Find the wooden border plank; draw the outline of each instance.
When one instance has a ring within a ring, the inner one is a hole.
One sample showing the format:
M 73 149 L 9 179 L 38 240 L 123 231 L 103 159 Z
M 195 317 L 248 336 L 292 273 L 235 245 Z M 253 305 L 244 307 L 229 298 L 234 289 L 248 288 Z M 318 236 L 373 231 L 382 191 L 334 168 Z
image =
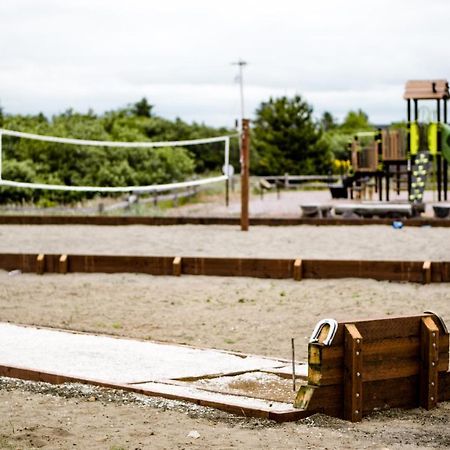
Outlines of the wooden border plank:
M 62 255 L 11 254 L 0 254 L 0 269 L 7 270 L 19 269 L 25 272 L 47 273 L 65 273 L 69 271 L 63 267 L 64 261 L 60 261 L 61 256 L 65 256 L 70 265 L 70 272 L 127 273 L 145 273 L 155 275 L 173 275 L 181 272 L 193 275 L 220 276 L 236 276 L 277 279 L 303 279 L 366 278 L 389 281 L 425 282 L 450 282 L 450 262 L 440 262 L 400 261 L 320 260 L 253 258 L 182 257 L 167 256 L 89 255 Z M 45 263 L 40 260 L 44 257 Z
M 423 273 L 423 280 L 424 284 L 430 284 L 432 279 L 431 264 L 432 264 L 430 260 L 429 262 L 428 260 L 424 262 L 422 267 Z
M 438 400 L 438 381 L 439 343 L 439 330 L 435 323 L 431 317 L 424 317 L 421 322 L 421 358 L 420 381 L 420 405 L 427 410 L 434 408 L 437 404 Z
M 68 272 L 68 258 L 67 254 L 64 254 L 59 257 L 58 273 L 65 274 Z
M 173 259 L 173 275 L 176 276 L 180 276 L 182 271 L 182 261 L 181 257 L 178 256 Z
M 0 215 L 0 225 L 81 225 L 114 226 L 144 225 L 149 226 L 186 225 L 222 225 L 239 226 L 240 220 L 236 217 L 151 217 L 109 216 L 78 216 L 6 215 Z M 392 226 L 392 219 L 368 218 L 341 218 L 337 217 L 325 218 L 294 218 L 255 217 L 249 219 L 250 225 L 255 226 L 297 226 L 302 225 L 325 226 L 338 226 L 381 225 Z M 421 226 L 450 227 L 450 220 L 435 218 L 407 218 L 402 221 L 404 226 L 423 227 Z
M 222 402 L 214 399 L 210 400 L 210 395 L 205 391 L 200 390 L 195 391 L 191 388 L 184 391 L 181 388 L 174 391 L 170 388 L 177 388 L 172 384 L 153 382 L 151 387 L 142 388 L 137 385 L 110 383 L 100 380 L 82 378 L 48 372 L 37 371 L 29 368 L 6 366 L 0 365 L 0 375 L 3 376 L 27 380 L 44 382 L 53 384 L 72 383 L 80 383 L 137 393 L 145 395 L 190 402 L 203 406 L 217 409 L 246 417 L 268 418 L 277 422 L 282 422 L 298 420 L 311 415 L 311 412 L 298 410 L 293 407 L 286 410 L 281 410 L 272 409 L 270 405 L 270 401 L 267 401 L 267 407 L 250 406 L 239 398 L 239 396 L 234 396 L 227 401 Z M 218 396 L 223 393 L 217 392 Z
M 363 361 L 362 354 L 363 338 L 357 328 L 354 324 L 345 324 L 344 364 L 345 368 L 344 385 L 344 418 L 353 422 L 361 421 L 363 409 Z
M 43 254 L 38 254 L 36 258 L 36 273 L 40 275 L 43 275 L 45 270 L 45 255 Z
M 293 276 L 294 280 L 299 281 L 301 281 L 303 276 L 302 264 L 302 260 L 301 259 L 297 259 L 294 261 L 293 270 Z

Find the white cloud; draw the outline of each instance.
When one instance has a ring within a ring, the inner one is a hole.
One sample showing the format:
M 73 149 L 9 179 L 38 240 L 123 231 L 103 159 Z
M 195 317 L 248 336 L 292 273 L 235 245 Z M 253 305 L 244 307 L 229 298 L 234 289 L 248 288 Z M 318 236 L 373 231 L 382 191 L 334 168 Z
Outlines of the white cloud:
M 218 125 L 229 125 L 240 112 L 239 90 L 234 80 L 237 70 L 230 63 L 242 57 L 250 63 L 245 70 L 246 113 L 251 114 L 260 103 L 272 96 L 299 93 L 312 103 L 317 114 L 327 109 L 340 118 L 350 109 L 363 108 L 374 122 L 404 119 L 403 84 L 410 78 L 446 78 L 449 73 L 448 55 L 450 4 L 445 0 L 426 3 L 420 0 L 367 0 L 363 2 L 354 0 L 323 0 L 319 2 L 280 0 L 276 2 L 264 0 L 213 2 L 204 0 L 182 1 L 108 0 L 2 0 L 0 8 L 0 101 L 7 112 L 34 113 L 40 111 L 50 114 L 72 107 L 83 111 L 90 107 L 98 111 L 118 107 L 146 96 L 159 114 Z

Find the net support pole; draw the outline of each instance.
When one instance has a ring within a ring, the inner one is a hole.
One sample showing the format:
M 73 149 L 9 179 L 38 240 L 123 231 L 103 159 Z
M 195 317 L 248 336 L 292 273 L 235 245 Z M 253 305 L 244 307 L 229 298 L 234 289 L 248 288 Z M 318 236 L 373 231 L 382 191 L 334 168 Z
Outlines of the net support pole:
M 249 162 L 250 152 L 249 119 L 243 119 L 242 122 L 241 154 L 241 227 L 241 231 L 248 231 L 249 225 Z
M 228 136 L 225 141 L 225 174 L 227 177 L 225 181 L 225 203 L 228 208 L 229 205 L 229 194 L 230 174 L 229 161 L 230 143 L 230 139 Z
M 2 133 L 0 129 L 0 181 L 2 178 Z

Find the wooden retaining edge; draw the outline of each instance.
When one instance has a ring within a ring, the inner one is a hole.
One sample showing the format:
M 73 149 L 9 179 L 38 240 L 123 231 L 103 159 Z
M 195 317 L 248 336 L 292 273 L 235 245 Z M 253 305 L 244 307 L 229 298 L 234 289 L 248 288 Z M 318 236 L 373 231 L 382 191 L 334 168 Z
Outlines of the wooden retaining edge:
M 227 225 L 240 226 L 240 219 L 236 217 L 146 217 L 114 216 L 73 216 L 15 215 L 0 215 L 0 225 L 87 225 L 110 226 L 142 225 L 155 226 L 182 225 Z M 351 226 L 364 225 L 392 225 L 393 219 L 382 218 L 289 218 L 255 217 L 250 219 L 250 226 L 294 226 L 303 225 L 326 226 L 347 225 Z M 404 225 L 418 227 L 426 226 L 439 227 L 450 227 L 450 219 L 428 218 L 409 218 L 401 220 Z
M 179 276 L 181 275 L 182 267 L 182 261 L 181 257 L 175 257 L 173 261 L 173 275 L 175 276 Z
M 353 421 L 359 421 L 374 410 L 394 408 L 414 408 L 420 406 L 428 410 L 437 406 L 438 402 L 450 400 L 449 334 L 441 318 L 435 314 L 425 313 L 421 315 L 363 320 L 339 323 L 334 336 L 328 344 L 324 343 L 325 333 L 320 333 L 317 341 L 310 341 L 308 348 L 308 382 L 298 390 L 293 408 L 275 410 L 268 406 L 251 406 L 237 395 L 230 399 L 211 398 L 209 391 L 183 389 L 175 381 L 173 386 L 169 381 L 162 383 L 146 383 L 146 387 L 133 384 L 117 384 L 91 379 L 83 379 L 66 375 L 39 371 L 28 368 L 0 365 L 0 376 L 4 376 L 56 384 L 68 382 L 78 382 L 139 393 L 147 395 L 187 401 L 244 416 L 266 418 L 281 422 L 301 419 L 318 412 Z M 404 364 L 414 363 L 414 370 L 407 373 L 403 371 Z M 377 373 L 377 379 L 370 378 L 370 373 Z M 333 373 L 340 373 L 339 377 L 329 377 Z
M 294 261 L 293 272 L 293 276 L 294 280 L 299 281 L 301 281 L 303 276 L 302 264 L 302 260 L 301 259 L 297 259 Z
M 300 387 L 293 405 L 304 411 L 319 412 L 353 421 L 360 421 L 364 415 L 370 414 L 373 410 L 392 408 L 414 408 L 420 406 L 426 409 L 434 408 L 438 402 L 450 400 L 449 341 L 449 335 L 441 319 L 433 314 L 425 314 L 417 316 L 396 317 L 353 322 L 340 322 L 334 338 L 329 346 L 324 344 L 323 339 L 318 342 L 310 342 L 308 348 L 308 384 Z M 411 340 L 415 342 L 414 346 L 409 345 Z
M 40 275 L 41 275 L 44 273 L 45 269 L 45 255 L 43 254 L 39 254 L 36 258 L 36 273 Z
M 430 283 L 450 282 L 450 262 L 426 261 L 334 260 L 237 258 L 193 257 L 165 256 L 86 255 L 30 254 L 18 254 L 6 253 L 0 255 L 0 269 L 9 271 L 16 270 L 41 274 L 46 273 L 144 273 L 154 275 L 173 275 L 234 276 L 279 279 L 293 279 L 299 281 L 303 279 L 362 278 L 379 280 L 405 282 Z
M 64 274 L 66 274 L 68 271 L 68 256 L 65 254 L 64 254 L 60 256 L 59 261 L 59 265 L 58 269 L 59 273 Z
M 425 261 L 422 268 L 423 272 L 424 284 L 429 284 L 431 281 L 431 261 Z
M 246 417 L 253 417 L 273 420 L 280 423 L 290 421 L 294 421 L 307 417 L 312 414 L 306 411 L 302 411 L 293 407 L 280 411 L 269 407 L 270 401 L 267 401 L 267 407 L 252 407 L 241 400 L 238 395 L 234 395 L 233 401 L 223 402 L 211 399 L 211 392 L 199 390 L 196 392 L 192 392 L 192 386 L 188 389 L 183 390 L 182 388 L 174 392 L 172 388 L 178 387 L 176 383 L 170 384 L 170 380 L 166 383 L 151 382 L 152 387 L 143 388 L 136 384 L 123 384 L 109 383 L 100 380 L 80 378 L 56 373 L 39 371 L 29 368 L 0 365 L 0 376 L 40 382 L 44 382 L 52 384 L 75 383 L 87 384 L 112 389 L 119 389 L 124 391 L 137 393 L 148 396 L 156 397 L 160 397 L 172 400 L 185 401 L 196 404 L 201 406 L 215 408 L 233 414 Z

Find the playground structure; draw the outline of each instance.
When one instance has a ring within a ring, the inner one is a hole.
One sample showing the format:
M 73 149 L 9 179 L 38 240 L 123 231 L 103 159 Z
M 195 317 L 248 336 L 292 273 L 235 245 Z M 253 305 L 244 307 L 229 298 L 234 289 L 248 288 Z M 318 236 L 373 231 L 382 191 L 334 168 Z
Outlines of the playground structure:
M 342 189 L 335 192 L 336 196 L 347 197 L 346 189 L 350 187 L 350 197 L 353 198 L 354 193 L 368 186 L 370 191 L 377 191 L 379 200 L 383 201 L 383 183 L 385 188 L 385 200 L 390 201 L 391 180 L 398 195 L 401 190 L 408 190 L 408 200 L 417 206 L 423 202 L 423 193 L 430 170 L 434 164 L 438 202 L 447 200 L 448 188 L 448 162 L 450 158 L 450 127 L 447 123 L 447 101 L 450 96 L 447 80 L 427 80 L 425 81 L 407 81 L 403 98 L 407 101 L 407 120 L 406 129 L 380 129 L 376 132 L 363 132 L 356 135 L 349 147 L 352 172 L 344 181 Z M 436 101 L 435 119 L 428 124 L 419 122 L 419 104 L 421 100 Z
M 332 319 L 321 320 L 315 327 L 308 345 L 308 364 L 278 359 L 214 350 L 70 332 L 52 329 L 28 327 L 0 323 L 0 334 L 3 344 L 0 350 L 0 376 L 4 376 L 52 383 L 79 382 L 129 391 L 151 396 L 182 400 L 244 416 L 266 418 L 281 422 L 301 419 L 316 413 L 323 413 L 355 422 L 374 411 L 392 408 L 412 408 L 420 406 L 428 410 L 437 406 L 438 402 L 450 400 L 449 335 L 444 322 L 434 312 L 415 316 L 337 322 Z M 294 339 L 291 346 L 295 353 Z

